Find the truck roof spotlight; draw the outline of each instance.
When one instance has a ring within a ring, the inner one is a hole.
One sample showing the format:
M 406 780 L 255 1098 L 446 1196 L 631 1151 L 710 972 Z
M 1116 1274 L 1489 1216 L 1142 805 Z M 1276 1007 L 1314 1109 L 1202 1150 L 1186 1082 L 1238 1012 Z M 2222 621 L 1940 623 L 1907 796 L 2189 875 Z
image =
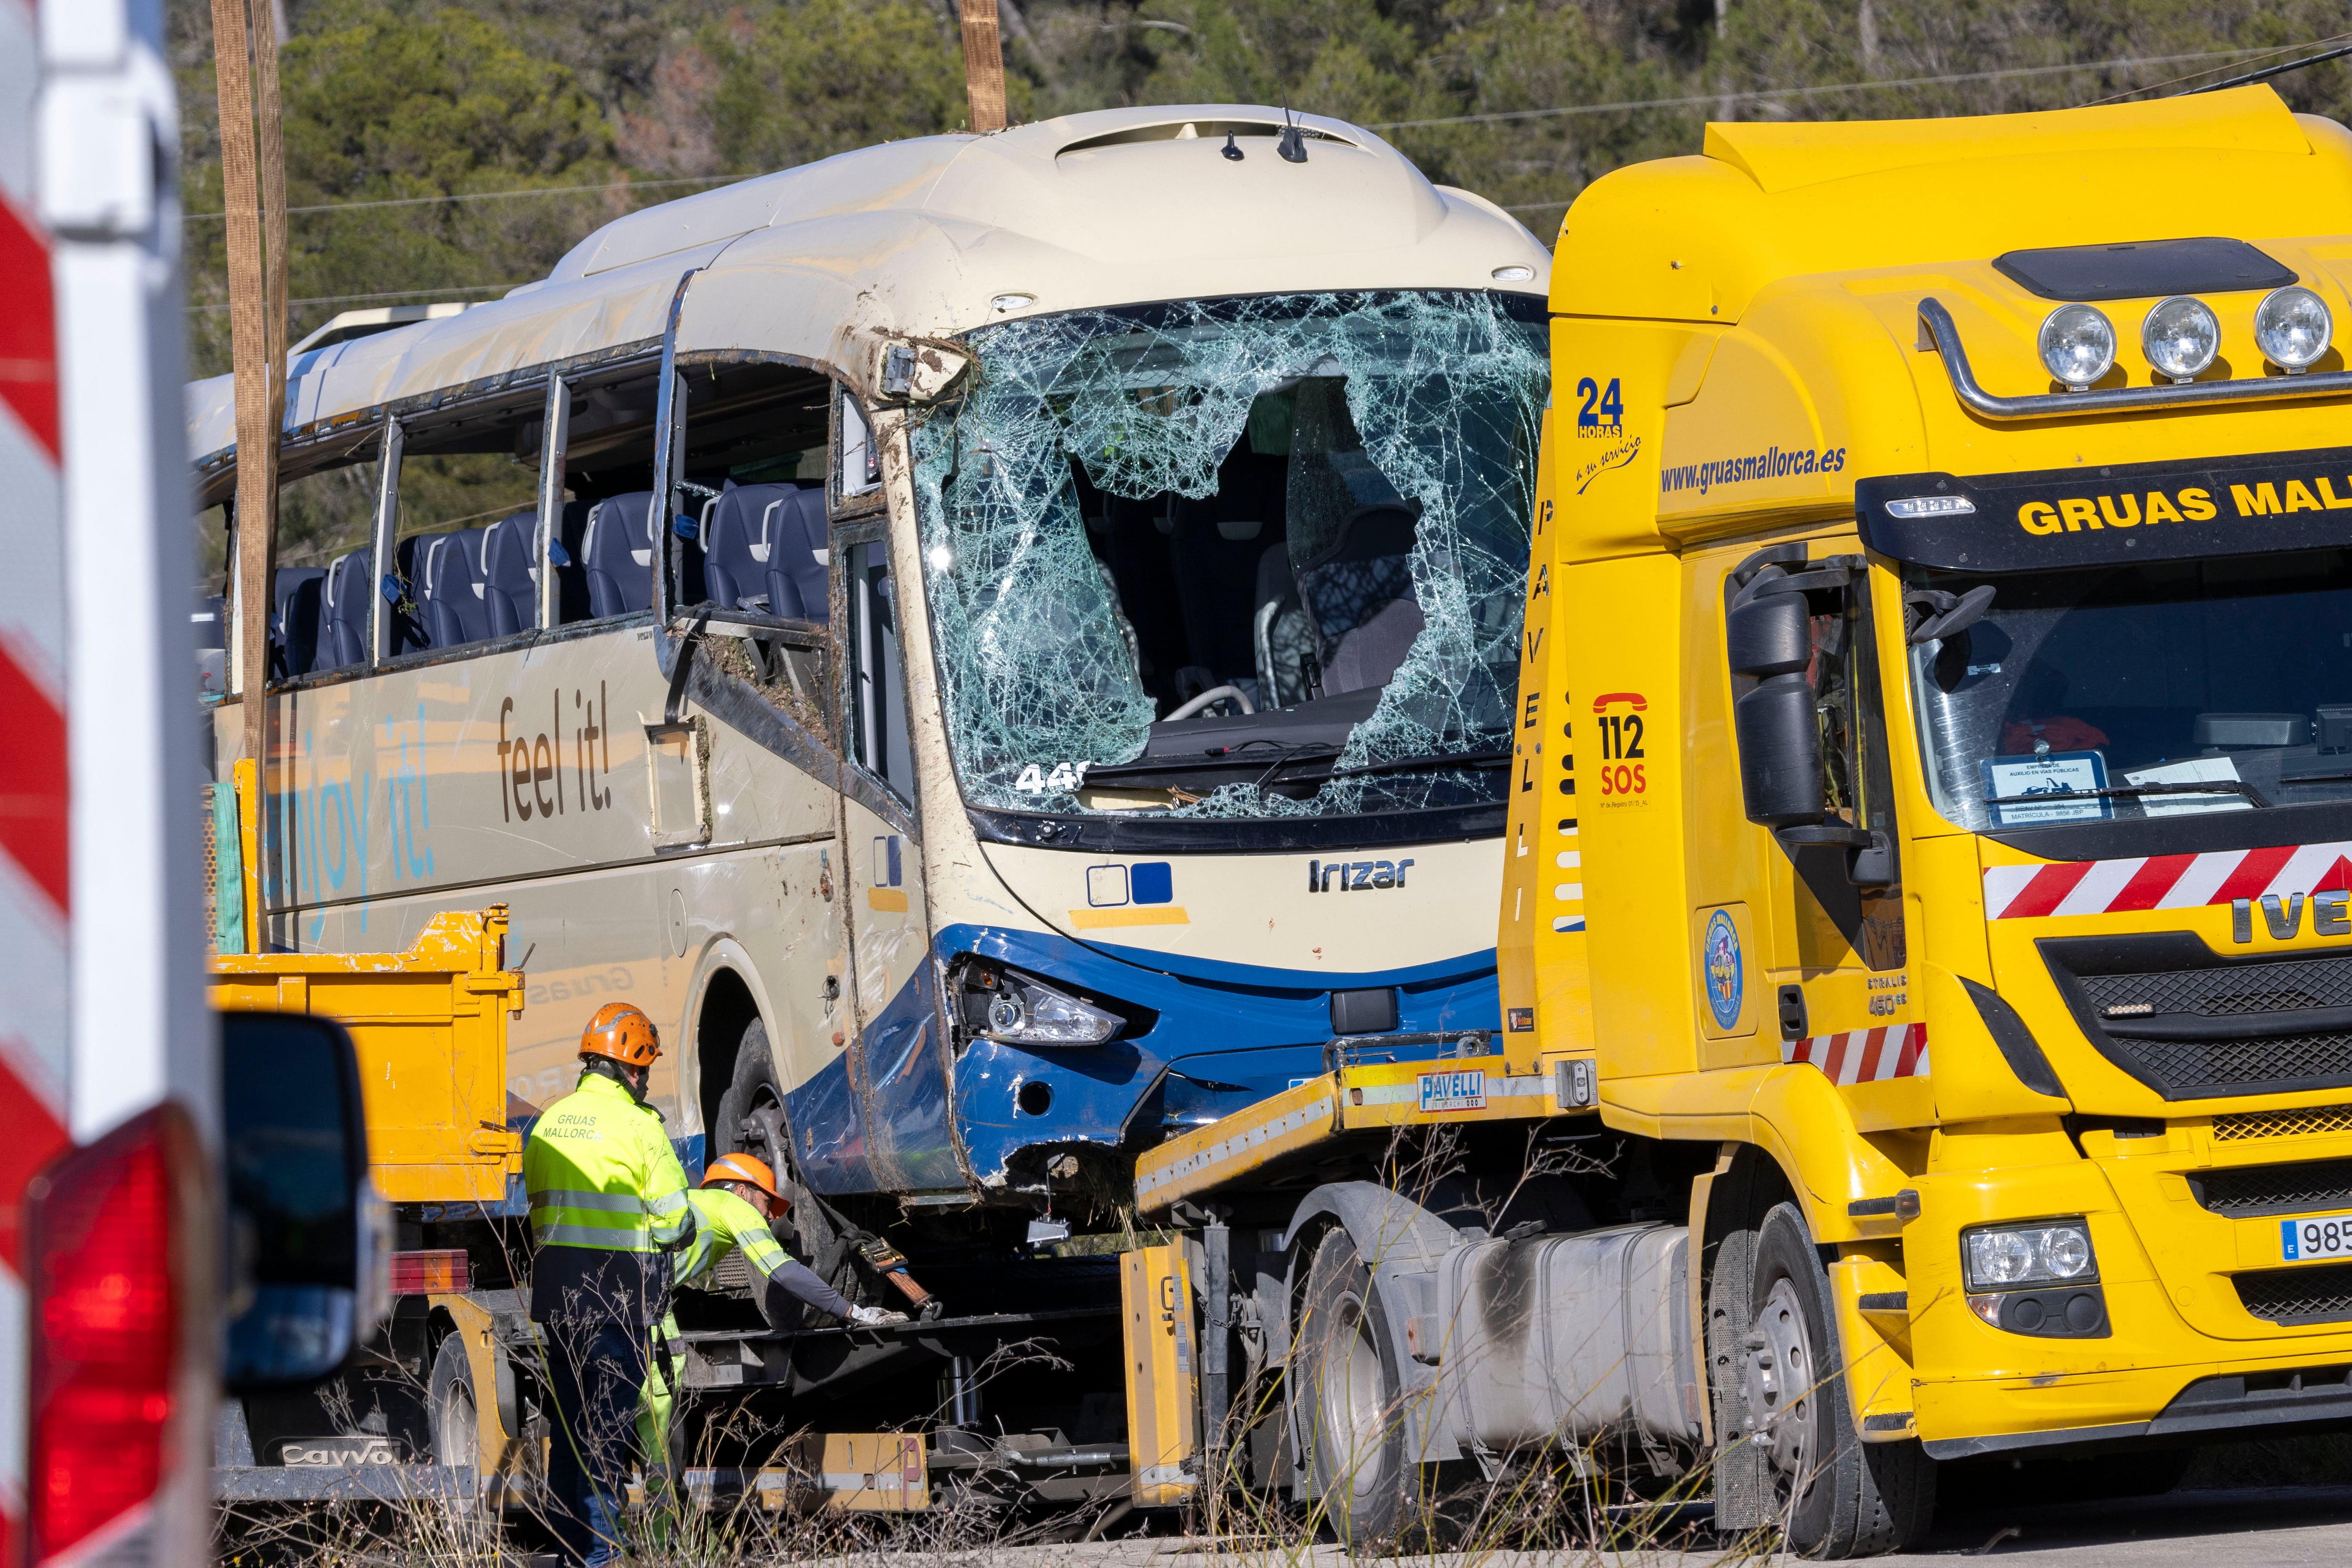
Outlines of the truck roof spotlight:
M 2116 345 L 2116 332 L 2106 315 L 2090 305 L 2075 303 L 2060 306 L 2046 317 L 2038 332 L 2038 353 L 2052 376 L 2072 391 L 2084 392 L 2105 374 L 2114 363 Z
M 2328 352 L 2332 335 L 2332 316 L 2325 301 L 2313 290 L 2291 284 L 2273 291 L 2260 302 L 2255 313 L 2255 340 L 2266 358 L 2289 374 L 2301 374 Z
M 2220 324 L 2214 311 L 2198 298 L 2178 294 L 2161 300 L 2149 310 L 2143 323 L 2142 342 L 2147 358 L 2153 368 L 2177 384 L 2190 383 L 2214 361 L 2220 344 Z

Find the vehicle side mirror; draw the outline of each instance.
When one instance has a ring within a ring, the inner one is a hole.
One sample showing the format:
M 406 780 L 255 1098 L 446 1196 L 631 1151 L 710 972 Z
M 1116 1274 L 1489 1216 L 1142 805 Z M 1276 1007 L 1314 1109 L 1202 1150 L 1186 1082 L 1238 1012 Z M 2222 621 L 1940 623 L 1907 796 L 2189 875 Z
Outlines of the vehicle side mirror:
M 1821 823 L 1825 808 L 1814 694 L 1804 674 L 1813 657 L 1810 606 L 1804 593 L 1789 590 L 1779 563 L 1760 570 L 1732 601 L 1726 620 L 1726 657 L 1733 676 L 1757 679 L 1758 684 L 1736 700 L 1734 716 L 1746 815 L 1750 821 L 1776 828 Z
M 227 1218 L 229 1297 L 223 1379 L 231 1394 L 308 1385 L 336 1373 L 383 1313 L 388 1289 L 387 1213 L 370 1179 L 358 1062 L 351 1037 L 334 1022 L 295 1013 L 226 1012 L 220 1015 L 223 1131 Z
M 1766 678 L 1735 701 L 1734 719 L 1745 811 L 1749 821 L 1775 828 L 1820 824 L 1826 812 L 1814 692 L 1801 673 L 1784 673 Z M 1789 595 L 1801 610 L 1802 598 Z
M 1803 593 L 1772 592 L 1766 583 L 1761 593 L 1736 598 L 1726 617 L 1726 648 L 1731 674 L 1761 679 L 1802 673 L 1811 662 L 1811 611 Z

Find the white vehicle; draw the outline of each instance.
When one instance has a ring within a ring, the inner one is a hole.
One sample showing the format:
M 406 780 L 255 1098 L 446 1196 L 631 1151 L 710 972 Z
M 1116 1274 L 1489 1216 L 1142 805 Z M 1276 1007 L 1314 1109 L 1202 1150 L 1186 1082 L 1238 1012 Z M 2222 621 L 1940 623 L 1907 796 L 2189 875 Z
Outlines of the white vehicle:
M 1333 1046 L 1377 1058 L 1486 1052 L 1496 1036 L 1495 916 L 1537 421 L 1547 399 L 1544 247 L 1499 208 L 1431 183 L 1379 138 L 1342 122 L 1223 106 L 1125 110 L 873 148 L 631 215 L 589 236 L 544 280 L 457 315 L 328 342 L 290 366 L 280 538 L 314 541 L 314 565 L 279 567 L 263 897 L 269 942 L 293 951 L 401 950 L 436 911 L 504 902 L 530 990 L 510 1057 L 517 1116 L 569 1089 L 583 1023 L 616 997 L 646 1007 L 667 1047 L 653 1090 L 688 1161 L 749 1147 L 836 1205 L 987 1212 L 1013 1222 L 1129 1180 L 1133 1152 L 1320 1070 Z M 234 493 L 233 407 L 226 378 L 190 388 L 200 506 Z M 210 696 L 225 756 L 238 700 Z
M 352 1043 L 331 1024 L 239 1015 L 216 1031 L 202 998 L 197 731 L 183 699 L 191 640 L 177 609 L 193 564 L 183 523 L 184 451 L 170 398 L 183 369 L 174 103 L 157 11 L 101 0 L 0 8 L 0 50 L 26 65 L 0 80 L 0 239 L 9 284 L 0 306 L 0 458 L 12 567 L 0 583 L 0 705 L 7 779 L 0 825 L 0 1558 L 29 1568 L 130 1562 L 193 1568 L 212 1559 L 210 1468 L 215 1393 L 303 1385 L 341 1364 L 370 1319 L 355 1287 L 378 1269 L 360 1244 L 366 1161 Z

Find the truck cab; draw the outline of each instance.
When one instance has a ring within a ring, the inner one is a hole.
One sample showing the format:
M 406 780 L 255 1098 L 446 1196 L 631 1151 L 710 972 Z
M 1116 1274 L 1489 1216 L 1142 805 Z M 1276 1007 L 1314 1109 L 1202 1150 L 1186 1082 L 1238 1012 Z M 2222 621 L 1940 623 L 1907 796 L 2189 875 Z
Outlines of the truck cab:
M 1604 1122 L 1683 1173 L 1721 1523 L 1789 1520 L 1796 1546 L 1834 1555 L 1895 1547 L 1925 1526 L 1937 1461 L 2167 1443 L 2352 1415 L 2352 449 L 2344 445 L 2352 137 L 2257 87 L 2147 103 L 1980 120 L 1709 126 L 1702 154 L 1624 168 L 1593 184 L 1563 220 L 1552 282 L 1554 380 L 1530 571 L 1500 951 L 1510 1071 L 1589 1058 Z

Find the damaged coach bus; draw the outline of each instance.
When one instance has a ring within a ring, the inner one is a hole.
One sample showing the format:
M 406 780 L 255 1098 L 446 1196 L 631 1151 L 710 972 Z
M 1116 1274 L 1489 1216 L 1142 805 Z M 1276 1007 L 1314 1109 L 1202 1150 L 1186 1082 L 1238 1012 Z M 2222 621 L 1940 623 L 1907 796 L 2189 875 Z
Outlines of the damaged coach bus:
M 1499 208 L 1429 182 L 1379 139 L 1349 125 L 1248 107 L 1125 110 L 869 149 L 628 216 L 588 237 L 544 280 L 465 312 L 352 337 L 328 331 L 293 358 L 286 417 L 263 901 L 269 942 L 296 951 L 400 950 L 436 911 L 504 902 L 529 985 L 509 1087 L 535 1105 L 569 1088 L 583 1021 L 616 996 L 643 1005 L 665 1031 L 655 1095 L 688 1159 L 749 1147 L 845 1212 L 982 1213 L 987 1235 L 1127 1187 L 1134 1152 L 1324 1069 L 1327 1058 L 1484 1054 L 1496 1045 L 1495 914 L 1537 426 L 1547 401 L 1544 248 Z M 191 389 L 198 481 L 216 560 L 235 525 L 232 400 L 226 377 Z

